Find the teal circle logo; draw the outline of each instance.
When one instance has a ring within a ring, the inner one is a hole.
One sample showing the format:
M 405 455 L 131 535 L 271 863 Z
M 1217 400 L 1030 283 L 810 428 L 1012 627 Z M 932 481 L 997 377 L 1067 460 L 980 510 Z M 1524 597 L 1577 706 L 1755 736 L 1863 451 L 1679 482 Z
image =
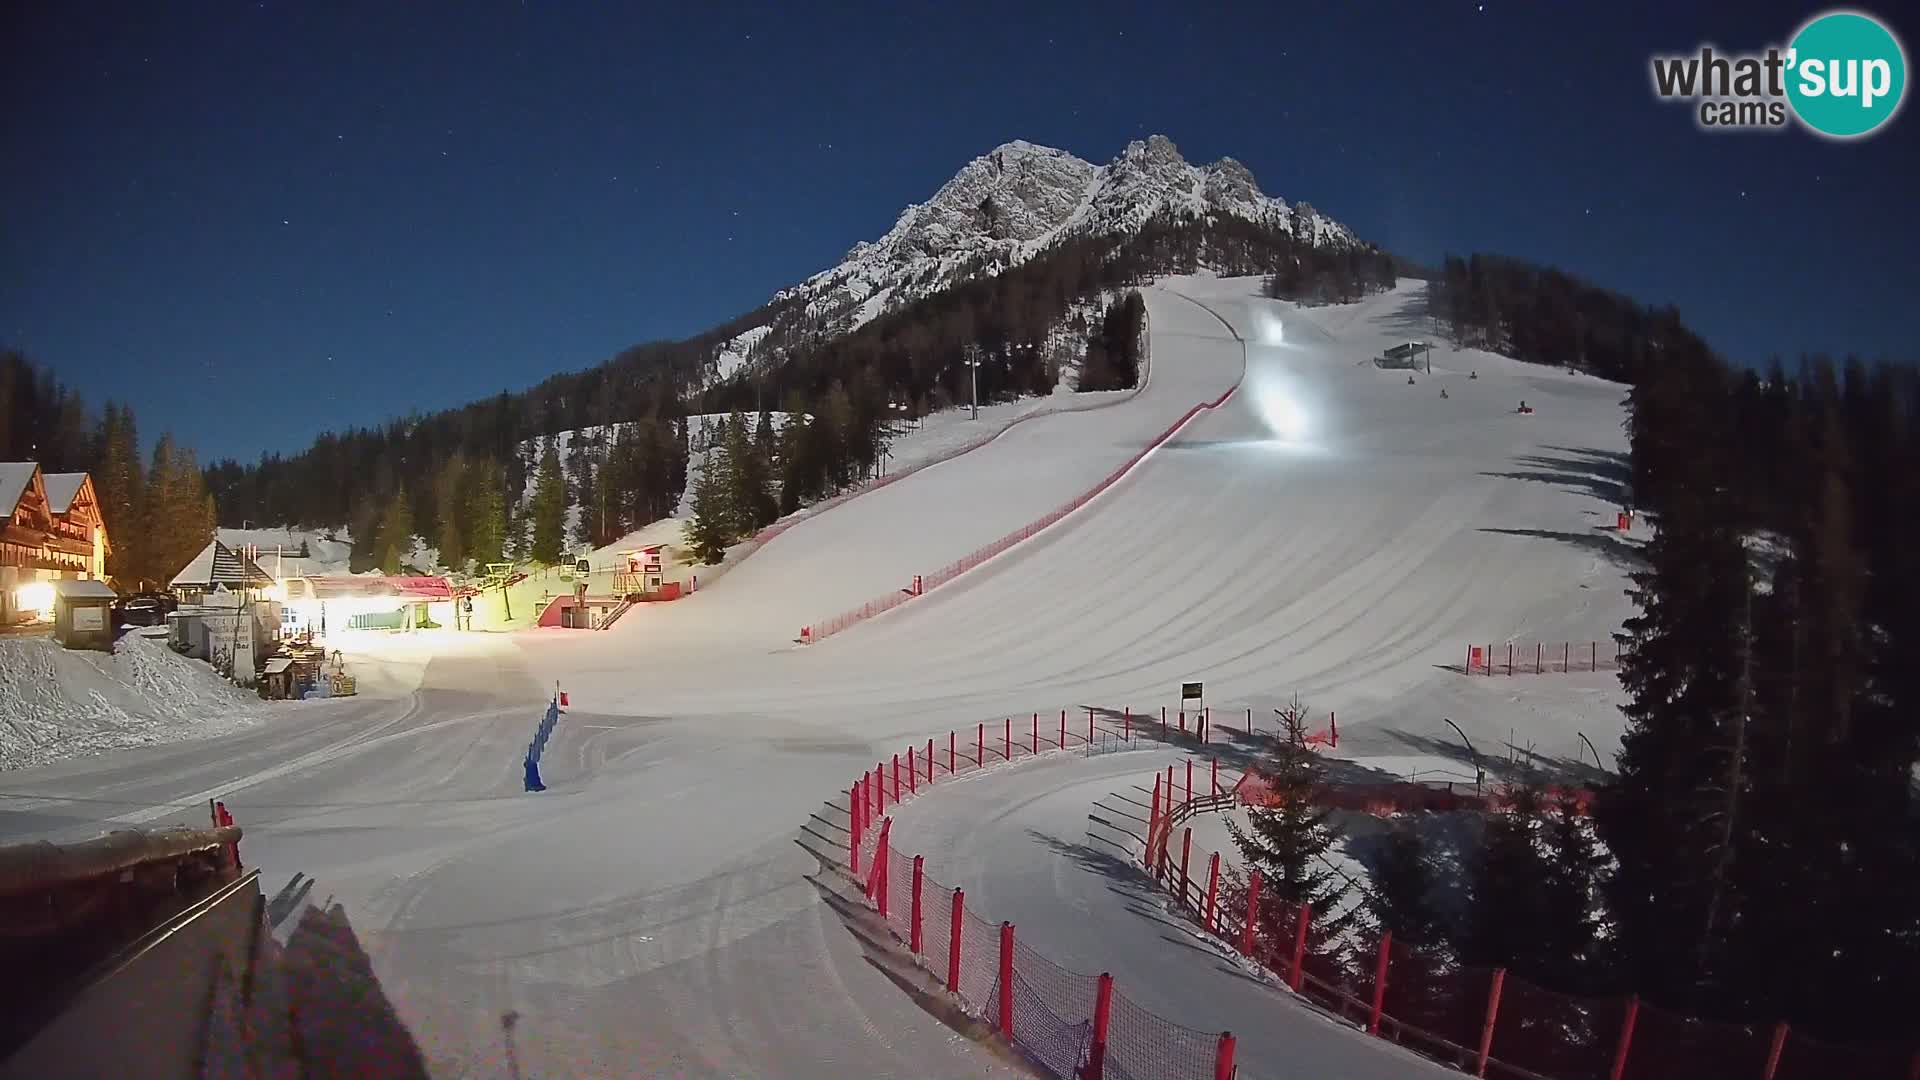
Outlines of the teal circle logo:
M 1905 57 L 1900 42 L 1884 24 L 1869 16 L 1848 10 L 1821 14 L 1802 27 L 1789 45 L 1787 96 L 1798 118 L 1815 132 L 1832 138 L 1847 139 L 1865 135 L 1884 125 L 1899 109 L 1905 89 Z

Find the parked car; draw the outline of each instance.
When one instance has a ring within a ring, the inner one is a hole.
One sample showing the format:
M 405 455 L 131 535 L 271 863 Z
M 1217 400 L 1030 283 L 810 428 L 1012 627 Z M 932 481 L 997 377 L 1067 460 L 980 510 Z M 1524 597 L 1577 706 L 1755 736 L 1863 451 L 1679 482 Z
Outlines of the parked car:
M 132 598 L 115 606 L 114 621 L 116 626 L 159 626 L 165 624 L 168 611 L 164 601 L 157 598 L 144 596 Z

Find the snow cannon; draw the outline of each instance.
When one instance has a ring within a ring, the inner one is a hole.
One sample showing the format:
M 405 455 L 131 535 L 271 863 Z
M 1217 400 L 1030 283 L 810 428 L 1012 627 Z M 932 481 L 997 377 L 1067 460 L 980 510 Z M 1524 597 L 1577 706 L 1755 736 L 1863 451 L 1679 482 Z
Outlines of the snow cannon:
M 1519 415 L 1531 415 L 1535 410 L 1522 399 L 1516 411 Z

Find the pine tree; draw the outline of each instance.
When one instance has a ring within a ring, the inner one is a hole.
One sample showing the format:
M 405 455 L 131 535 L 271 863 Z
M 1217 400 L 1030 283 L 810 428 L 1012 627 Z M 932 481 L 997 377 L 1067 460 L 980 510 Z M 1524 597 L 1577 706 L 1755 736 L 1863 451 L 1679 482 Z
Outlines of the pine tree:
M 133 411 L 107 402 L 100 431 L 101 455 L 95 471 L 96 488 L 106 529 L 114 548 L 108 559 L 108 573 L 127 589 L 138 588 L 142 579 L 154 576 L 147 571 L 146 553 L 149 544 L 142 512 L 145 478 Z
M 1382 842 L 1376 864 L 1371 869 L 1373 890 L 1368 899 L 1368 908 L 1380 927 L 1393 933 L 1395 940 L 1410 947 L 1430 949 L 1443 940 L 1443 925 L 1433 904 L 1434 878 L 1424 839 L 1413 818 L 1402 818 L 1395 821 Z
M 778 517 L 778 509 L 771 490 L 771 480 L 766 459 L 755 444 L 749 441 L 745 418 L 736 413 L 728 423 L 724 442 L 728 496 L 733 516 L 732 535 L 738 538 L 749 536 Z
M 574 479 L 574 486 L 579 513 L 574 532 L 575 544 L 582 548 L 594 548 L 600 546 L 600 530 L 605 518 L 605 509 L 600 499 L 598 478 L 592 460 L 588 458 L 580 461 Z
M 549 565 L 557 565 L 564 555 L 568 498 L 567 487 L 554 439 L 548 440 L 541 457 L 534 493 L 529 512 L 531 531 L 528 554 L 533 562 Z
M 715 457 L 724 451 L 716 450 L 709 453 L 707 466 L 701 470 L 695 484 L 691 519 L 683 527 L 686 544 L 698 562 L 709 565 L 721 562 L 732 539 L 729 530 L 733 513 L 725 487 L 721 469 L 715 467 Z
M 506 525 L 505 501 L 500 490 L 503 478 L 497 465 L 488 460 L 467 469 L 463 485 L 463 518 L 469 530 L 466 540 L 468 555 L 478 563 L 481 570 L 489 563 L 499 563 L 505 561 Z
M 414 533 L 411 505 L 403 485 L 394 494 L 388 505 L 379 527 L 379 538 L 376 546 L 379 568 L 384 574 L 394 575 L 402 572 L 413 547 Z
M 437 523 L 436 540 L 441 564 L 453 572 L 463 571 L 468 557 L 467 535 L 471 528 L 467 523 L 468 468 L 464 455 L 456 451 L 444 464 L 436 477 L 434 495 Z
M 1262 928 L 1263 936 L 1280 941 L 1292 923 L 1292 910 L 1306 904 L 1312 906 L 1311 936 L 1316 953 L 1324 951 L 1350 926 L 1355 912 L 1339 910 L 1350 886 L 1328 866 L 1323 857 L 1338 841 L 1338 834 L 1330 822 L 1333 811 L 1321 798 L 1324 788 L 1324 765 L 1315 749 L 1307 743 L 1306 710 L 1297 704 L 1279 712 L 1284 730 L 1253 769 L 1272 793 L 1273 805 L 1248 808 L 1249 831 L 1230 821 L 1226 826 L 1247 867 L 1261 871 L 1263 894 L 1274 902 L 1261 908 L 1268 925 Z

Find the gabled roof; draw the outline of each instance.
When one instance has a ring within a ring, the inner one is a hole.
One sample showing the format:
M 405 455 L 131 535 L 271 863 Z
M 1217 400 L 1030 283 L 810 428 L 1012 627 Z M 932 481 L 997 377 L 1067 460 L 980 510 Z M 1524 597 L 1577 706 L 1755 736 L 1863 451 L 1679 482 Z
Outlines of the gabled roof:
M 0 462 L 0 518 L 10 517 L 38 471 L 37 462 Z
M 209 589 L 217 585 L 241 588 L 259 588 L 271 585 L 273 579 L 250 560 L 240 555 L 216 539 L 212 541 L 171 580 L 170 587 Z
M 96 598 L 117 599 L 117 593 L 103 582 L 90 579 L 63 579 L 53 583 L 57 595 L 69 598 Z
M 89 474 L 84 472 L 43 474 L 43 481 L 50 511 L 56 514 L 64 514 L 70 510 L 74 500 L 88 481 Z

